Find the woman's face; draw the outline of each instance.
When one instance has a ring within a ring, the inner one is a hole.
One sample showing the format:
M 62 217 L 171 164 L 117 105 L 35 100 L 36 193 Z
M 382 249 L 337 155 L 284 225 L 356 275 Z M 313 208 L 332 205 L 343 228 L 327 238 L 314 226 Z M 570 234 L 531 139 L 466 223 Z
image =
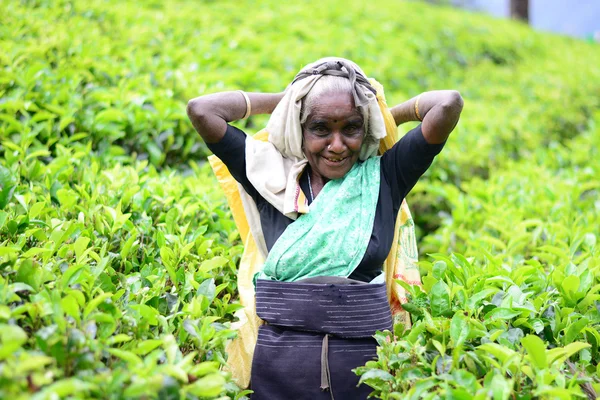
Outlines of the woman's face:
M 342 178 L 351 168 L 358 159 L 365 134 L 363 117 L 355 107 L 353 98 L 350 93 L 325 93 L 314 101 L 314 106 L 302 127 L 304 143 L 303 145 L 304 153 L 313 171 L 328 180 Z

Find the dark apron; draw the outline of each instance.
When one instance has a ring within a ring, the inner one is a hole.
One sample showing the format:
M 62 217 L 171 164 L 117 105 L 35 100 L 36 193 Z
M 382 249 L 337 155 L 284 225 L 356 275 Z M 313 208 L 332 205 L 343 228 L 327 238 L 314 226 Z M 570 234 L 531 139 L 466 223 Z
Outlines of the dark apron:
M 251 385 L 253 400 L 324 399 L 366 399 L 373 389 L 364 384 L 358 387 L 359 377 L 350 370 L 377 358 L 376 349 L 377 343 L 372 337 L 377 330 L 391 330 L 392 322 L 385 284 L 368 284 L 343 278 L 322 277 L 292 283 L 260 280 L 256 284 L 256 313 L 267 324 L 260 326 L 252 364 Z M 326 281 L 331 283 L 314 283 Z

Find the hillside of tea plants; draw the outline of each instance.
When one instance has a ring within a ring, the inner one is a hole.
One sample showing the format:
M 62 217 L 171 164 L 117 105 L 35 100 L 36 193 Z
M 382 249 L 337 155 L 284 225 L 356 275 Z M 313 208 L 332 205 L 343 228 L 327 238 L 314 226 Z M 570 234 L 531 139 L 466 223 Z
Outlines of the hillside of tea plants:
M 230 326 L 238 309 L 235 274 L 243 248 L 225 201 L 205 160 L 208 152 L 186 118 L 185 107 L 188 99 L 220 90 L 282 91 L 302 65 L 329 54 L 351 58 L 385 86 L 388 104 L 395 104 L 426 90 L 458 89 L 465 100 L 463 118 L 441 154 L 407 199 L 417 222 L 423 287 L 407 286 L 414 327 L 379 333 L 379 358 L 356 371 L 380 399 L 548 399 L 593 398 L 600 390 L 600 51 L 599 45 L 533 31 L 524 25 L 411 1 L 374 0 L 369 2 L 305 1 L 287 5 L 277 1 L 226 1 L 6 0 L 0 12 L 0 380 L 1 399 L 154 399 L 242 398 L 247 396 L 222 369 L 226 360 L 225 343 L 236 335 Z M 251 134 L 265 125 L 268 117 L 259 116 L 238 124 Z

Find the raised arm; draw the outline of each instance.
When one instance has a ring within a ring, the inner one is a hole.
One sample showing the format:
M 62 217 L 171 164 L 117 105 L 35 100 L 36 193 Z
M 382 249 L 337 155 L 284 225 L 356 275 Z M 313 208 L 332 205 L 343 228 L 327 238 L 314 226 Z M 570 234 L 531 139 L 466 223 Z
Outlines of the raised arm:
M 390 109 L 397 125 L 410 121 L 422 121 L 422 132 L 426 141 L 431 144 L 436 144 L 443 143 L 448 137 L 458 122 L 463 106 L 463 100 L 458 91 L 452 90 L 437 90 L 423 93 Z
M 230 92 L 222 92 L 198 97 L 191 100 L 187 103 L 187 114 L 195 129 L 207 143 L 217 143 L 222 139 L 227 129 L 226 123 L 243 118 L 247 110 L 247 104 L 244 95 L 239 91 L 232 91 Z M 282 98 L 284 93 L 250 93 L 246 93 L 250 102 L 251 115 L 262 114 L 270 114 Z

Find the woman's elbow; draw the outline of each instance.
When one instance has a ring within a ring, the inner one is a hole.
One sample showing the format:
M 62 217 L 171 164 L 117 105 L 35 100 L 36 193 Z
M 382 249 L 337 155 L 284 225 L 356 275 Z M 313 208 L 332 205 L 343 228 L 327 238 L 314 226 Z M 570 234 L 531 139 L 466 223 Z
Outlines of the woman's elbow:
M 449 90 L 447 96 L 442 105 L 446 113 L 450 114 L 455 115 L 459 117 L 462 111 L 464 104 L 463 99 L 459 91 L 455 90 Z
M 199 121 L 205 119 L 208 112 L 207 107 L 201 96 L 188 101 L 187 105 L 186 110 L 188 117 L 192 122 Z

